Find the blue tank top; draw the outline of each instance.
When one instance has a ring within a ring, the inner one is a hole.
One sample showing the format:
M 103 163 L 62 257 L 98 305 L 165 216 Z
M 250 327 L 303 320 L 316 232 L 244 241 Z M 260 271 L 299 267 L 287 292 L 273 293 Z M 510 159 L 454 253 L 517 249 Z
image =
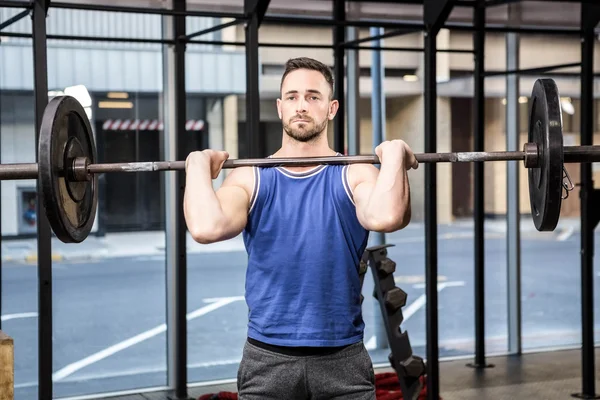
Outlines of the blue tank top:
M 362 227 L 358 220 L 347 178 L 348 166 L 336 165 L 321 165 L 309 171 L 300 173 L 277 167 L 266 168 L 254 167 L 255 182 L 247 224 L 242 234 L 248 254 L 245 295 L 249 310 L 248 337 L 274 345 L 287 346 L 340 346 L 354 343 L 363 339 L 364 326 L 360 298 L 359 261 L 367 245 L 369 232 Z

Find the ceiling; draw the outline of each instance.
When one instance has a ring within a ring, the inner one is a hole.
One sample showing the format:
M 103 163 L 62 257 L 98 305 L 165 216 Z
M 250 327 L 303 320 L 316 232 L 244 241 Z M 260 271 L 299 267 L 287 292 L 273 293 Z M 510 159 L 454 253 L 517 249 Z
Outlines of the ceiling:
M 503 2 L 511 4 L 493 5 L 486 7 L 486 25 L 504 26 L 512 24 L 522 27 L 537 27 L 555 29 L 579 29 L 581 17 L 581 1 L 591 2 L 596 0 L 546 0 L 542 1 L 486 0 L 493 3 Z M 346 19 L 354 21 L 377 21 L 383 23 L 422 23 L 423 15 L 423 0 L 346 0 Z M 308 18 L 321 18 L 332 19 L 333 0 L 271 0 L 266 16 L 288 16 Z M 193 11 L 206 11 L 239 15 L 243 15 L 244 0 L 187 0 L 187 9 Z M 160 9 L 170 7 L 172 0 L 60 0 L 61 3 L 89 4 L 109 6 L 123 6 Z M 474 9 L 470 4 L 476 0 L 458 0 L 448 20 L 451 27 L 461 24 L 472 25 Z

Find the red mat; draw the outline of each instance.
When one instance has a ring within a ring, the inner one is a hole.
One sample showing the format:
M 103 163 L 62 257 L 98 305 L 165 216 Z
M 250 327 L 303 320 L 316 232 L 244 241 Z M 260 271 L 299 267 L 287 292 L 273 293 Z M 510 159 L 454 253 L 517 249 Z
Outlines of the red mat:
M 381 373 L 375 375 L 376 397 L 377 400 L 402 400 L 403 398 L 397 376 L 395 373 Z M 208 394 L 200 396 L 198 400 L 237 400 L 238 398 L 237 393 L 231 392 L 221 392 L 214 394 Z M 421 376 L 421 381 L 424 386 L 419 395 L 418 400 L 426 400 L 427 396 L 426 385 L 426 378 Z

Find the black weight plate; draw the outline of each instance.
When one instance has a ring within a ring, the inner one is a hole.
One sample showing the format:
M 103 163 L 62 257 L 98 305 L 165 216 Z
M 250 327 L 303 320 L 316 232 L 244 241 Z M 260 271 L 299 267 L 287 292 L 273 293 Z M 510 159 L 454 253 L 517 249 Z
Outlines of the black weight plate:
M 528 169 L 529 190 L 531 211 L 535 227 L 540 231 L 551 231 L 556 228 L 560 215 L 562 196 L 563 162 L 564 162 L 563 149 L 562 118 L 559 91 L 553 79 L 539 79 L 534 83 L 530 104 L 530 113 L 528 141 L 537 145 L 538 151 L 538 167 Z
M 98 185 L 97 176 L 93 175 L 88 181 L 80 182 L 75 182 L 71 180 L 65 168 L 73 157 L 87 157 L 90 163 L 96 163 L 96 151 L 93 134 L 89 120 L 81 104 L 74 98 L 70 96 L 57 96 L 52 99 L 45 109 L 41 126 L 38 151 L 39 155 L 38 169 L 40 182 L 42 187 L 43 203 L 51 227 L 57 237 L 65 243 L 79 243 L 86 239 L 92 228 L 95 218 L 98 195 L 97 191 Z

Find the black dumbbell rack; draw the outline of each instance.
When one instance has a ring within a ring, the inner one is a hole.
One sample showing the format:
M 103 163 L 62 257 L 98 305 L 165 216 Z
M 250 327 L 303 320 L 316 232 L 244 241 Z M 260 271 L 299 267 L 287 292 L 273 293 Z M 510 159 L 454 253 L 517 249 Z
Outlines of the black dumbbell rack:
M 425 374 L 426 366 L 423 359 L 414 355 L 407 332 L 402 332 L 400 326 L 403 320 L 402 307 L 406 305 L 407 295 L 402 289 L 396 287 L 393 274 L 397 264 L 387 257 L 387 248 L 393 245 L 380 245 L 365 249 L 360 265 L 361 286 L 364 280 L 364 276 L 369 266 L 373 274 L 374 286 L 374 297 L 378 300 L 383 318 L 391 353 L 388 358 L 391 365 L 397 374 L 404 399 L 411 400 L 417 399 L 423 387 L 421 377 Z M 361 300 L 365 298 L 361 294 Z

